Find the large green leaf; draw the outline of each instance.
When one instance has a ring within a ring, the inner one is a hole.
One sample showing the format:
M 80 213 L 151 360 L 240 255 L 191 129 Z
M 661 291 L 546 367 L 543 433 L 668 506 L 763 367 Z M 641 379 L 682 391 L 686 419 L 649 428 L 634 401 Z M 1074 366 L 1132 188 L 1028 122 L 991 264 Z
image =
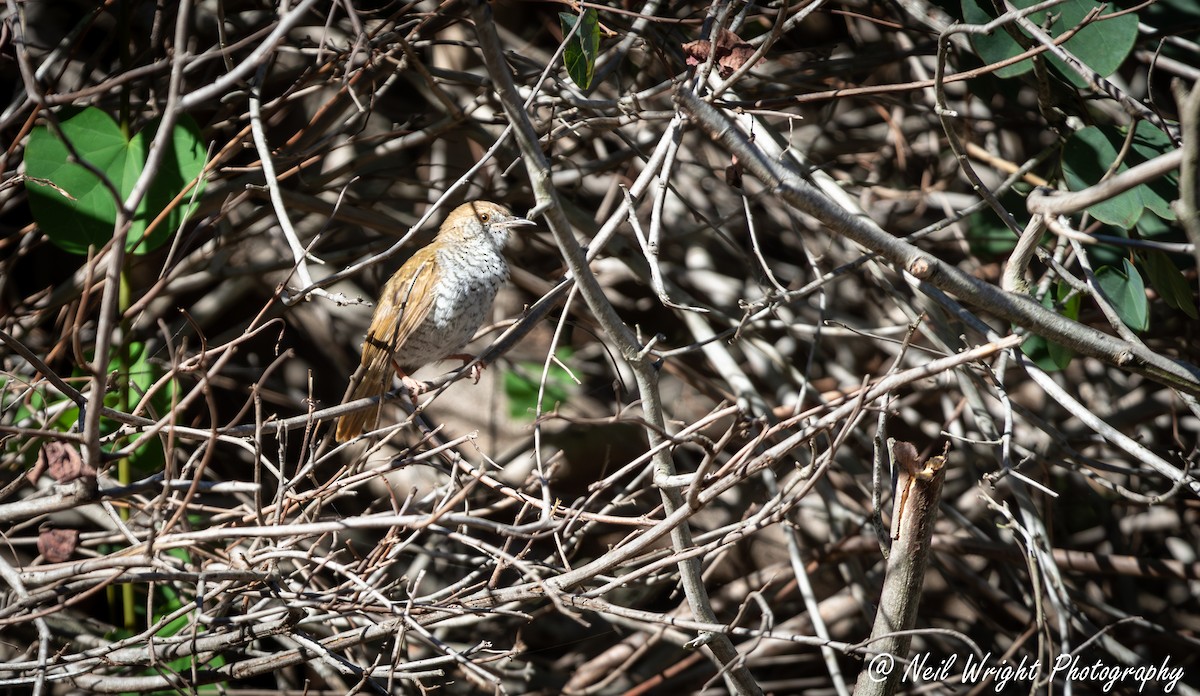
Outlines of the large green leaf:
M 559 13 L 560 23 L 564 35 L 568 35 L 578 22 L 580 27 L 567 42 L 564 51 L 564 63 L 571 78 L 579 88 L 586 91 L 590 88 L 594 77 L 596 59 L 598 55 L 600 32 L 597 11 L 592 8 L 587 8 L 578 16 L 568 13 Z
M 90 246 L 100 247 L 112 238 L 117 208 L 113 188 L 122 201 L 128 197 L 145 166 L 148 150 L 158 128 L 157 119 L 128 141 L 114 120 L 101 110 L 91 107 L 75 111 L 65 111 L 58 116 L 62 134 L 78 156 L 104 175 L 113 187 L 106 186 L 93 170 L 73 161 L 72 153 L 60 136 L 46 125 L 32 130 L 24 155 L 30 206 L 40 228 L 55 244 L 68 251 L 84 255 Z M 199 177 L 205 164 L 205 151 L 197 124 L 187 115 L 180 116 L 165 149 L 161 166 L 136 211 L 127 239 L 127 249 L 133 253 L 145 253 L 163 244 L 195 208 L 180 204 L 146 236 L 149 225 L 188 184 Z
M 1138 17 L 1133 13 L 1099 21 L 1095 21 L 1082 29 L 1063 44 L 1064 48 L 1101 76 L 1108 76 L 1115 71 L 1130 53 L 1137 35 Z M 1056 37 L 1079 25 L 1086 15 L 1101 4 L 1092 0 L 1069 0 L 1050 9 L 1032 13 L 1029 17 L 1034 24 L 1046 30 L 1050 36 Z M 979 56 L 987 63 L 994 63 L 1015 56 L 1025 51 L 1004 28 L 998 28 L 990 34 L 971 35 L 971 40 Z M 985 24 L 996 17 L 989 0 L 961 0 L 964 21 L 974 24 Z M 1086 87 L 1086 82 L 1050 53 L 1049 61 L 1067 79 L 1078 87 Z M 1032 62 L 1028 59 L 1001 69 L 996 74 L 1001 77 L 1014 77 L 1032 69 Z M 1041 0 L 1013 0 L 1013 6 L 1020 8 L 1030 7 Z
M 1095 274 L 1097 283 L 1124 323 L 1136 331 L 1145 331 L 1149 326 L 1149 304 L 1146 296 L 1144 283 L 1135 266 L 1127 259 L 1123 259 L 1121 270 L 1111 266 L 1100 267 Z
M 1137 252 L 1150 281 L 1151 286 L 1156 290 L 1166 304 L 1185 313 L 1193 320 L 1200 319 L 1193 284 L 1188 282 L 1184 275 L 1165 252 L 1154 250 Z
M 1125 130 L 1106 126 L 1090 126 L 1074 133 L 1064 145 L 1061 157 L 1062 171 L 1069 190 L 1079 191 L 1099 183 L 1117 158 L 1125 137 Z M 1100 221 L 1126 229 L 1132 228 L 1147 209 L 1166 219 L 1175 219 L 1169 205 L 1172 190 L 1177 190 L 1177 175 L 1171 174 L 1136 187 L 1088 208 L 1088 212 Z M 1137 122 L 1130 151 L 1117 169 L 1117 173 L 1175 148 L 1167 137 L 1147 122 Z

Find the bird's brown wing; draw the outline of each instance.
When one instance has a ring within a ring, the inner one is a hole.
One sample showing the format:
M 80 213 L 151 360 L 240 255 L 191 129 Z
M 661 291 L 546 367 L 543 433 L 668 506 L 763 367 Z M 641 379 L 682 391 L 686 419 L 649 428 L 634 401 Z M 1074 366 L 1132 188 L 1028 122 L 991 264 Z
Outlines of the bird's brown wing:
M 361 379 L 347 401 L 377 396 L 385 392 L 392 372 L 393 356 L 427 317 L 433 305 L 436 257 L 434 250 L 423 248 L 413 255 L 386 284 L 362 347 Z M 366 423 L 376 421 L 380 409 L 376 407 L 347 414 L 339 418 L 335 437 L 338 442 L 344 442 L 361 434 Z
M 364 346 L 362 364 L 370 368 L 377 364 L 389 366 L 393 354 L 401 349 L 415 330 L 427 319 L 435 298 L 436 255 L 433 249 L 426 247 L 415 253 L 385 285 L 383 295 L 372 319 Z

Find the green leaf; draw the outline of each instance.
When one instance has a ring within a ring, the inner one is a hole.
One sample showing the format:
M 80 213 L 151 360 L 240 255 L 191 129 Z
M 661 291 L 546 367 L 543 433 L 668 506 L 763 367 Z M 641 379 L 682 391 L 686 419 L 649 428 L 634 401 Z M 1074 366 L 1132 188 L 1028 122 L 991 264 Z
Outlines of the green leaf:
M 506 372 L 504 376 L 504 388 L 509 401 L 511 416 L 515 419 L 529 419 L 536 409 L 543 365 L 536 362 L 521 362 L 516 365 L 516 369 Z M 543 409 L 552 408 L 568 400 L 574 382 L 569 372 L 556 362 L 552 362 L 546 376 L 546 385 L 543 400 Z M 556 353 L 558 360 L 565 363 L 573 351 L 563 348 Z
M 24 154 L 30 207 L 40 228 L 55 244 L 72 253 L 86 254 L 89 246 L 102 246 L 112 238 L 117 208 L 113 188 L 122 201 L 128 197 L 145 166 L 148 150 L 160 123 L 156 119 L 130 140 L 126 140 L 116 122 L 102 110 L 91 107 L 80 110 L 64 110 L 58 118 L 65 141 L 48 126 L 39 126 L 32 131 Z M 163 244 L 194 210 L 186 201 L 175 209 L 146 236 L 150 224 L 189 183 L 200 176 L 205 163 L 205 150 L 197 124 L 185 114 L 179 118 L 166 145 L 158 172 L 134 214 L 126 245 L 129 252 L 142 255 Z M 113 187 L 106 186 L 93 170 L 75 162 L 66 142 L 70 142 L 75 154 L 105 176 Z M 193 195 L 198 196 L 203 187 L 202 179 Z
M 44 430 L 56 430 L 67 433 L 79 420 L 79 408 L 72 406 L 60 409 L 55 420 L 44 420 L 50 410 L 70 401 L 66 396 L 55 393 L 51 396 L 47 395 L 48 388 L 44 386 L 34 387 L 19 377 L 0 373 L 0 410 L 11 414 L 5 422 L 8 426 L 32 419 L 23 426 Z M 10 460 L 27 469 L 31 468 L 37 460 L 40 447 L 29 445 L 30 439 L 18 437 L 4 438 L 0 451 Z
M 1180 270 L 1165 252 L 1153 250 L 1139 252 L 1142 264 L 1149 278 L 1151 286 L 1157 291 L 1167 305 L 1183 312 L 1193 319 L 1200 319 L 1196 297 L 1193 293 L 1194 286 L 1190 284 Z
M 1036 364 L 1045 371 L 1052 372 L 1063 370 L 1069 365 L 1075 354 L 1071 349 L 1049 340 L 1039 335 L 1032 335 L 1022 343 L 1021 350 Z M 1074 320 L 1078 319 L 1082 298 L 1078 293 L 1071 294 L 1072 288 L 1066 282 L 1056 282 L 1054 293 L 1046 293 L 1042 298 L 1041 302 L 1045 307 L 1054 309 L 1064 317 Z
M 1174 151 L 1178 148 L 1164 132 L 1145 121 L 1139 121 L 1136 125 L 1131 146 L 1133 154 L 1123 169 Z M 1179 196 L 1178 174 L 1172 173 L 1153 180 L 1137 188 L 1147 209 L 1166 220 L 1176 220 L 1176 215 L 1169 203 Z
M 989 207 L 969 216 L 966 227 L 966 236 L 972 253 L 990 258 L 1007 256 L 1015 246 L 1017 237 L 993 210 Z M 1018 223 L 1024 227 L 1030 217 L 1026 211 L 1025 196 L 1030 188 L 1022 183 L 1001 195 L 1000 201 L 1004 208 L 1014 215 Z M 1047 238 L 1053 236 L 1048 231 L 1043 237 Z
M 1072 294 L 1072 286 L 1059 280 L 1055 287 L 1055 296 L 1059 309 L 1059 313 L 1066 318 L 1073 320 L 1078 319 L 1083 297 L 1078 293 Z M 1073 350 L 1052 341 L 1047 341 L 1047 346 L 1048 355 L 1059 370 L 1064 369 L 1069 365 L 1075 354 Z
M 578 16 L 568 13 L 559 13 L 560 23 L 564 36 L 568 36 L 578 21 L 580 27 L 567 41 L 564 52 L 564 63 L 568 74 L 579 88 L 586 91 L 590 89 L 594 75 L 600 40 L 600 33 L 597 11 L 593 8 L 587 8 Z
M 1097 283 L 1124 323 L 1135 331 L 1145 331 L 1149 325 L 1149 305 L 1145 292 L 1145 287 L 1140 274 L 1132 263 L 1127 259 L 1122 259 L 1122 270 L 1109 266 L 1105 266 L 1097 270 L 1095 274 Z
M 1125 134 L 1122 130 L 1109 127 L 1090 126 L 1073 133 L 1063 147 L 1061 161 L 1064 178 L 1070 191 L 1079 191 L 1099 183 L 1118 156 Z M 1147 209 L 1167 219 L 1174 219 L 1174 214 L 1169 208 L 1170 191 L 1177 188 L 1177 175 L 1170 174 L 1155 181 L 1138 186 L 1088 208 L 1088 212 L 1101 221 L 1127 230 L 1133 227 Z M 1146 122 L 1139 122 L 1136 127 L 1133 143 L 1127 156 L 1117 170 L 1118 173 L 1174 147 L 1166 137 Z
M 1156 241 L 1172 242 L 1185 241 L 1186 237 L 1179 227 L 1170 224 L 1157 215 L 1150 213 L 1145 213 L 1139 220 L 1135 228 L 1142 239 Z
M 1132 13 L 1104 20 L 1093 22 L 1075 34 L 1062 46 L 1100 76 L 1108 76 L 1116 70 L 1130 53 L 1137 35 L 1138 17 Z M 1102 5 L 1092 0 L 1069 0 L 1061 4 L 1029 15 L 1029 19 L 1054 38 L 1078 26 L 1090 11 Z M 995 63 L 1023 53 L 1025 49 L 1020 46 L 1004 28 L 997 28 L 990 34 L 971 35 L 971 40 L 979 56 L 987 63 Z M 973 24 L 985 24 L 996 17 L 988 0 L 961 0 L 964 21 Z M 1058 58 L 1045 52 L 1049 62 L 1065 78 L 1077 87 L 1087 87 L 1086 82 Z M 1032 60 L 1027 59 L 996 71 L 999 77 L 1015 77 L 1032 69 Z M 1024 9 L 1035 4 L 1040 0 L 1013 0 L 1013 6 Z
M 109 372 L 116 376 L 113 384 L 115 390 L 105 395 L 105 405 L 123 410 L 137 404 L 163 374 L 163 370 L 159 364 L 151 360 L 144 343 L 131 341 L 126 355 L 117 354 L 110 359 Z M 152 439 L 129 455 L 130 466 L 138 476 L 147 476 L 162 471 L 165 465 L 165 453 L 161 441 Z M 168 382 L 153 395 L 149 402 L 149 416 L 158 418 L 169 412 L 174 403 L 176 383 L 172 380 Z M 117 424 L 102 418 L 102 431 L 106 433 L 116 428 Z M 120 401 L 121 390 L 127 390 L 129 404 L 125 407 Z
M 220 668 L 227 664 L 224 656 L 217 653 L 200 662 L 196 662 L 194 656 L 188 655 L 165 661 L 161 666 L 156 666 L 145 671 L 145 675 L 158 675 L 165 669 L 178 674 L 188 674 L 194 667 L 206 671 Z M 167 583 L 152 585 L 149 591 L 158 594 L 153 605 L 155 609 L 153 618 L 156 623 L 170 613 L 174 613 L 185 606 L 185 598 L 180 596 L 178 592 Z M 170 638 L 190 629 L 196 622 L 194 612 L 187 612 L 162 625 L 154 635 L 163 638 Z M 190 687 L 190 691 L 202 694 L 215 694 L 224 692 L 225 682 Z M 147 696 L 172 696 L 180 692 L 174 690 L 151 691 Z M 181 549 L 167 550 L 168 554 L 186 562 L 192 560 L 185 554 L 173 553 Z M 195 631 L 200 634 L 207 633 L 206 629 L 201 625 Z M 140 609 L 139 614 L 144 616 L 145 611 Z

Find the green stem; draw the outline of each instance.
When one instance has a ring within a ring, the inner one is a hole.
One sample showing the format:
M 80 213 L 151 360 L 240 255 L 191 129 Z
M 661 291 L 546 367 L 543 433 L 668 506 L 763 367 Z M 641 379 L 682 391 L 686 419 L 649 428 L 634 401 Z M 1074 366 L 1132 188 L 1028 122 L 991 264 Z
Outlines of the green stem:
M 129 413 L 131 408 L 130 389 L 131 357 L 129 339 L 129 321 L 123 318 L 120 325 L 121 337 L 117 352 L 117 361 L 118 377 L 116 381 L 118 400 L 117 409 L 123 413 Z M 133 584 L 127 583 L 122 585 L 122 602 L 123 624 L 127 630 L 134 631 L 136 618 L 134 608 L 135 595 Z M 124 317 L 125 311 L 130 305 L 132 293 L 129 284 L 127 259 L 126 266 L 121 272 L 118 305 L 120 314 Z M 118 462 L 118 479 L 122 485 L 128 485 L 133 481 L 129 457 L 122 457 Z M 129 519 L 129 510 L 126 506 L 119 508 L 122 520 Z M 114 447 L 120 448 L 121 442 L 115 442 Z

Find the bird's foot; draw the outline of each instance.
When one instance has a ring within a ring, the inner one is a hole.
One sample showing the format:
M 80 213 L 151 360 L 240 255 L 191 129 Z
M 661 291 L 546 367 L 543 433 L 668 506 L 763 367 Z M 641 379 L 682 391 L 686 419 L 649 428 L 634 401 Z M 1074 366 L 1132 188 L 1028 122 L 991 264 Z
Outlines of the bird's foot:
M 482 374 L 486 367 L 486 363 L 481 360 L 470 365 L 469 374 L 474 384 L 478 384 Z M 463 361 L 463 366 L 466 367 L 468 363 L 476 360 L 476 356 L 465 354 L 454 354 L 446 357 L 453 359 L 457 359 Z
M 408 394 L 410 401 L 415 405 L 418 396 L 428 391 L 428 387 L 426 383 L 417 381 L 407 374 L 407 372 L 401 368 L 397 362 L 393 359 L 392 364 L 396 376 L 399 377 Z
M 428 387 L 427 383 L 419 381 L 405 374 L 400 378 L 410 397 L 415 402 L 416 397 L 428 391 Z

